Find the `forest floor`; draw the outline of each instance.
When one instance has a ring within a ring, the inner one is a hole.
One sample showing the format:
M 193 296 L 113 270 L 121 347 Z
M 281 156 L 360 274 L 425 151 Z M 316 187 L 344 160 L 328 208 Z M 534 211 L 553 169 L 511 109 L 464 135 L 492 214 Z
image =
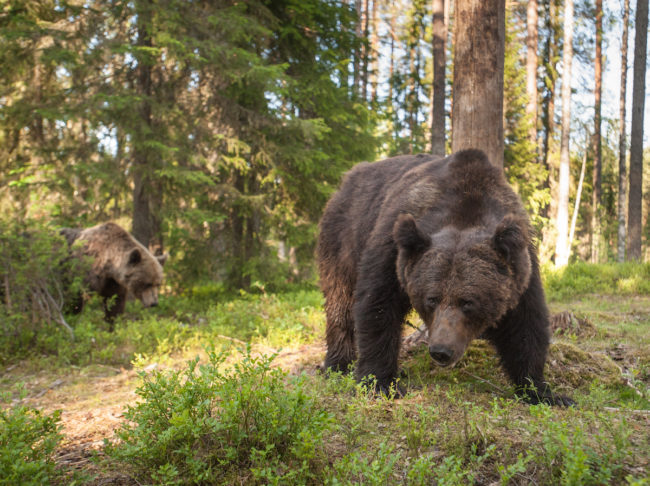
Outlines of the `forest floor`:
M 453 371 L 434 368 L 423 345 L 413 345 L 403 353 L 402 363 L 408 394 L 401 400 L 359 405 L 367 422 L 355 424 L 359 437 L 380 441 L 371 428 L 385 432 L 380 438 L 395 437 L 395 450 L 401 451 L 403 472 L 416 456 L 429 455 L 438 463 L 452 452 L 475 448 L 462 462 L 473 470 L 470 475 L 446 466 L 446 471 L 462 483 L 469 479 L 478 484 L 541 484 L 550 478 L 565 481 L 571 457 L 579 448 L 592 450 L 581 477 L 598 481 L 599 469 L 612 469 L 612 483 L 647 484 L 650 455 L 650 295 L 611 296 L 594 294 L 550 304 L 554 317 L 554 334 L 547 367 L 547 378 L 558 392 L 573 396 L 579 404 L 574 410 L 530 413 L 527 406 L 513 399 L 511 388 L 492 349 L 483 340 L 475 341 Z M 67 470 L 85 473 L 84 484 L 141 484 L 129 469 L 107 459 L 103 452 L 106 440 L 113 441 L 115 430 L 124 422 L 125 408 L 138 402 L 137 390 L 144 376 L 160 370 L 182 370 L 195 355 L 205 360 L 205 333 L 198 337 L 185 331 L 186 341 L 181 338 L 129 363 L 99 363 L 49 366 L 42 359 L 26 359 L 7 366 L 0 377 L 0 392 L 11 393 L 17 383 L 23 383 L 25 397 L 12 400 L 48 413 L 61 409 L 62 440 L 55 456 L 56 464 Z M 289 319 L 302 325 L 300 331 L 285 325 L 285 334 L 248 339 L 240 331 L 226 334 L 228 326 L 217 328 L 210 337 L 225 347 L 242 347 L 251 342 L 252 354 L 277 354 L 272 363 L 290 375 L 307 374 L 314 389 L 326 388 L 318 370 L 324 356 L 324 319 L 319 307 L 301 302 Z M 265 296 L 245 312 L 272 323 L 290 303 Z M 348 450 L 359 450 L 359 442 L 339 431 L 332 441 L 332 455 L 340 457 Z M 341 423 L 351 420 L 352 410 L 342 405 L 332 411 Z M 319 398 L 329 410 L 340 397 L 325 393 Z M 395 483 L 414 484 L 404 472 L 393 476 Z M 548 444 L 564 433 L 567 439 L 553 446 Z M 548 435 L 533 429 L 547 427 Z M 191 317 L 183 316 L 192 328 Z M 248 483 L 245 475 L 237 481 Z M 193 317 L 200 327 L 201 317 Z M 433 421 L 437 430 L 428 429 Z

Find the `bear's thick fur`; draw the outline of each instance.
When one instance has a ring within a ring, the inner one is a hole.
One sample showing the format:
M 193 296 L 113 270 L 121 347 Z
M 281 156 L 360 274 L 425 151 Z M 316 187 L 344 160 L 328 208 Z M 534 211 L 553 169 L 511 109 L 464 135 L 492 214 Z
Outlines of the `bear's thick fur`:
M 103 297 L 105 316 L 112 332 L 115 317 L 124 311 L 126 301 L 129 294 L 141 301 L 144 307 L 156 306 L 158 302 L 158 293 L 163 277 L 163 265 L 167 257 L 166 255 L 154 256 L 129 233 L 117 224 L 111 222 L 84 229 L 65 228 L 60 231 L 71 247 L 78 240 L 80 244 L 75 254 L 92 257 L 91 269 L 85 280 L 89 288 Z M 83 301 L 76 302 L 76 310 L 80 312 Z
M 570 404 L 572 400 L 552 393 L 543 376 L 549 341 L 549 320 L 528 218 L 520 199 L 507 183 L 502 170 L 492 166 L 481 150 L 466 150 L 442 159 L 430 155 L 400 156 L 374 163 L 360 163 L 347 174 L 340 189 L 329 201 L 321 221 L 318 254 L 322 290 L 325 296 L 327 353 L 324 367 L 344 372 L 357 357 L 356 374 L 359 381 L 374 375 L 378 391 L 387 392 L 397 377 L 402 322 L 411 307 L 417 311 L 429 329 L 429 351 L 434 361 L 441 366 L 453 366 L 461 357 L 472 339 L 482 336 L 494 343 L 505 369 L 522 396 L 531 403 Z

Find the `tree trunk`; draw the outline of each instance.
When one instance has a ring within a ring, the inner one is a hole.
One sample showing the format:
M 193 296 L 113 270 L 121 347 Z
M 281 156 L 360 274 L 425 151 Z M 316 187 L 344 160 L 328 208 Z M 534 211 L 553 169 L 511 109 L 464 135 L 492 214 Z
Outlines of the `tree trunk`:
M 372 30 L 371 37 L 371 70 L 370 75 L 371 93 L 370 97 L 372 102 L 376 104 L 377 98 L 378 76 L 379 43 L 377 16 L 378 0 L 373 0 L 372 6 L 371 29 Z
M 557 76 L 557 52 L 559 41 L 557 11 L 556 0 L 550 0 L 548 4 L 548 12 L 546 28 L 549 32 L 544 51 L 546 74 L 545 80 L 546 92 L 543 100 L 542 121 L 544 130 L 542 159 L 547 169 L 550 169 L 550 158 L 552 135 L 555 131 L 555 121 L 554 117 L 555 109 L 555 95 Z
M 136 81 L 136 90 L 142 99 L 139 109 L 140 125 L 135 129 L 133 149 L 133 175 L 134 181 L 132 234 L 139 242 L 153 251 L 163 251 L 160 211 L 162 203 L 162 189 L 154 174 L 156 169 L 151 150 L 146 146 L 146 142 L 152 137 L 154 130 L 154 122 L 152 113 L 151 100 L 153 91 L 152 82 L 152 67 L 145 57 L 138 58 Z M 152 47 L 152 42 L 149 30 L 151 26 L 151 6 L 146 2 L 138 2 L 136 8 L 138 12 L 137 23 L 137 45 L 141 47 Z
M 531 122 L 529 133 L 529 139 L 537 148 L 537 70 L 538 60 L 537 56 L 538 40 L 538 4 L 537 0 L 529 0 L 527 8 L 527 36 L 526 40 L 527 46 L 526 75 L 526 90 L 528 99 L 527 101 L 526 112 Z
M 582 190 L 584 179 L 587 157 L 587 142 L 585 144 L 585 148 L 582 161 L 581 169 L 578 186 L 577 188 L 574 209 L 569 232 L 568 245 L 568 254 L 570 255 L 571 251 L 573 238 L 575 233 L 575 228 L 580 205 Z
M 395 27 L 395 11 L 390 11 L 390 23 L 389 27 L 390 33 L 390 55 L 389 78 L 389 89 L 388 100 L 389 106 L 393 120 L 393 136 L 394 140 L 397 140 L 399 133 L 398 125 L 399 125 L 397 110 L 395 110 L 394 95 L 394 83 L 395 61 L 395 44 L 396 40 Z
M 603 32 L 602 21 L 603 15 L 602 0 L 596 0 L 596 23 L 595 21 L 596 31 L 595 36 L 596 40 L 594 65 L 595 69 L 594 108 L 594 115 L 595 127 L 593 136 L 594 154 L 592 205 L 591 233 L 591 259 L 592 263 L 598 263 L 600 258 L 601 223 L 600 221 L 602 165 L 601 111 L 602 83 L 602 46 Z
M 555 261 L 555 266 L 562 266 L 568 264 L 568 214 L 570 179 L 570 137 L 571 97 L 571 68 L 573 53 L 573 0 L 566 0 L 564 18 L 563 74 L 562 79 L 562 117 L 558 198 L 557 214 L 556 221 L 558 234 L 556 242 Z
M 643 131 L 645 96 L 646 59 L 648 20 L 648 0 L 637 0 L 635 31 L 635 48 L 633 74 L 632 113 L 630 147 L 630 178 L 628 208 L 628 237 L 627 260 L 641 260 L 642 199 L 643 153 Z
M 363 13 L 363 58 L 362 81 L 361 79 L 362 87 L 362 96 L 364 101 L 368 101 L 368 78 L 369 56 L 369 0 L 364 0 Z
M 408 112 L 409 137 L 408 150 L 409 155 L 413 153 L 413 149 L 415 137 L 415 120 L 417 105 L 416 101 L 417 93 L 416 95 L 415 65 L 416 63 L 415 40 L 410 39 L 409 54 L 409 77 L 407 90 L 405 98 L 406 100 L 406 109 Z
M 357 97 L 360 93 L 361 72 L 362 66 L 363 47 L 358 43 L 354 53 L 353 70 L 354 71 L 353 78 L 354 92 Z M 355 8 L 357 16 L 356 21 L 356 36 L 359 41 L 362 37 L 362 0 L 355 0 Z
M 623 28 L 621 50 L 621 80 L 619 106 L 619 174 L 618 187 L 619 185 L 618 204 L 618 233 L 617 258 L 618 262 L 623 262 L 625 258 L 626 228 L 626 195 L 627 189 L 626 156 L 626 94 L 627 72 L 628 37 L 629 25 L 629 0 L 624 0 L 623 23 Z
M 453 93 L 453 129 L 452 152 L 469 148 L 478 148 L 485 152 L 493 165 L 503 167 L 504 150 L 503 127 L 503 75 L 505 44 L 505 0 L 458 0 L 455 5 L 455 47 Z
M 445 72 L 446 64 L 446 54 L 447 26 L 445 23 L 445 13 L 447 0 L 433 0 L 432 8 L 433 10 L 432 40 L 433 62 L 432 104 L 431 121 L 431 153 L 435 155 L 445 156 L 445 90 L 446 76 Z

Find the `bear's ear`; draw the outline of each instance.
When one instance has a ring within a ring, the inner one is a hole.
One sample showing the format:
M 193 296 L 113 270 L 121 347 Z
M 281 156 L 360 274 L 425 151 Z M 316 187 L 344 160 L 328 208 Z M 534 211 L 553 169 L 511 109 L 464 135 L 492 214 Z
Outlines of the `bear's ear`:
M 167 260 L 169 256 L 169 254 L 167 253 L 159 253 L 155 255 L 155 257 L 161 266 L 165 266 L 164 265 Z
M 512 262 L 512 259 L 517 252 L 526 249 L 528 243 L 527 232 L 525 228 L 523 228 L 521 224 L 514 215 L 506 215 L 498 225 L 492 240 L 493 246 L 508 262 Z
M 404 251 L 409 255 L 413 255 L 424 251 L 431 245 L 431 239 L 419 229 L 412 215 L 408 214 L 400 214 L 394 225 L 393 232 L 393 237 L 398 247 Z
M 129 256 L 128 263 L 130 265 L 137 265 L 142 259 L 142 255 L 139 249 L 135 247 L 131 252 Z

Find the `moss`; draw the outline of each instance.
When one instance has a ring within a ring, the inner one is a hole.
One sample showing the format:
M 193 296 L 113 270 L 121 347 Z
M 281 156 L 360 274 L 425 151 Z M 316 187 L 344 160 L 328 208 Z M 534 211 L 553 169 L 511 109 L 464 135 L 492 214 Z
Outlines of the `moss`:
M 552 383 L 562 386 L 568 386 L 573 388 L 586 387 L 596 381 L 609 386 L 619 385 L 623 383 L 620 369 L 607 355 L 600 353 L 593 353 L 585 351 L 573 344 L 565 342 L 551 343 L 547 367 L 547 379 Z

